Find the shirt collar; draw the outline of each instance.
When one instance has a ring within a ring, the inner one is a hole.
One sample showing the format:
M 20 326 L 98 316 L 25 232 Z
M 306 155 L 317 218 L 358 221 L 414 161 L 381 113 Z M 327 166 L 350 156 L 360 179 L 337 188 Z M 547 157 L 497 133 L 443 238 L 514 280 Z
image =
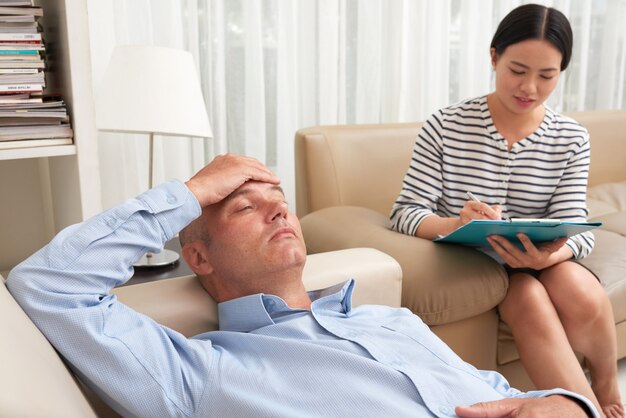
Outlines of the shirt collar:
M 296 312 L 301 310 L 290 308 L 284 300 L 278 296 L 259 293 L 242 297 L 219 303 L 218 308 L 219 327 L 220 331 L 249 332 L 262 327 L 275 324 L 272 316 L 292 311 Z M 323 289 L 308 292 L 312 302 L 312 310 L 322 309 L 345 313 L 351 311 L 354 280 L 351 279 L 345 282 Z

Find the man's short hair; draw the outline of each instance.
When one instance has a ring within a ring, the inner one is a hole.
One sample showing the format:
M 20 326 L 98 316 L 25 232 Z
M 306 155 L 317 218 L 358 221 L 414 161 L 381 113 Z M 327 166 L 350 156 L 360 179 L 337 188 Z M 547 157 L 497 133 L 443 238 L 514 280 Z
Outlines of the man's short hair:
M 211 241 L 206 226 L 206 215 L 203 211 L 203 214 L 192 222 L 182 230 L 180 231 L 179 236 L 179 240 L 181 247 L 189 243 L 197 241 L 203 241 L 208 247 Z

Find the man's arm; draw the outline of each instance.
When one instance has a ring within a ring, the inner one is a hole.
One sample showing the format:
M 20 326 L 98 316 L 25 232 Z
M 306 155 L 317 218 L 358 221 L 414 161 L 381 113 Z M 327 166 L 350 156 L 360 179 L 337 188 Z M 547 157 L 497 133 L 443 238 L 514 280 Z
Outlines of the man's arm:
M 121 414 L 136 416 L 190 416 L 204 395 L 204 389 L 210 380 L 215 357 L 210 341 L 188 339 L 121 304 L 109 291 L 132 276 L 132 264 L 147 251 L 159 251 L 163 244 L 199 215 L 201 206 L 219 201 L 247 180 L 279 182 L 274 176 L 256 160 L 228 155 L 217 158 L 188 182 L 188 187 L 177 181 L 168 182 L 82 223 L 62 230 L 49 244 L 11 271 L 7 285 L 14 297 L 33 321 L 77 373 Z
M 173 181 L 160 186 L 84 222 L 61 231 L 49 244 L 11 271 L 7 284 L 14 297 L 31 319 L 82 379 L 123 415 L 137 416 L 142 414 L 184 416 L 193 410 L 193 402 L 199 398 L 205 384 L 197 364 L 210 364 L 212 353 L 210 342 L 202 345 L 160 325 L 120 303 L 109 292 L 112 287 L 122 284 L 133 274 L 132 264 L 146 251 L 157 251 L 185 225 L 200 214 L 200 209 L 194 197 L 181 182 Z

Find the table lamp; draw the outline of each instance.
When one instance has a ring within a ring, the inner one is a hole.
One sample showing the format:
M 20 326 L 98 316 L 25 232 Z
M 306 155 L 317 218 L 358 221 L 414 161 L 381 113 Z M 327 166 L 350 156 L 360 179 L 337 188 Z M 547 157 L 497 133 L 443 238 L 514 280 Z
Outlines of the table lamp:
M 188 52 L 169 48 L 148 46 L 118 46 L 114 51 L 101 83 L 96 99 L 96 122 L 98 130 L 129 133 L 147 133 L 150 139 L 149 162 L 149 187 L 153 188 L 154 144 L 154 135 L 197 137 L 211 138 L 213 134 L 209 122 L 198 77 L 192 55 Z M 136 263 L 135 267 L 163 266 L 177 262 L 179 255 L 174 251 L 164 249 L 160 254 L 148 253 Z

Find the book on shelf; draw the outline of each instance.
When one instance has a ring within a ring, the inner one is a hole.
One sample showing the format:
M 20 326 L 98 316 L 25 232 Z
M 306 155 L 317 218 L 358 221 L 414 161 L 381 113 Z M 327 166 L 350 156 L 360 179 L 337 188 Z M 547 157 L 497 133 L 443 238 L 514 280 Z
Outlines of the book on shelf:
M 0 74 L 0 84 L 40 84 L 45 85 L 45 78 L 43 72 L 37 72 L 32 74 L 23 73 L 19 74 Z
M 0 6 L 31 6 L 33 5 L 32 0 L 0 0 Z
M 49 97 L 48 96 L 44 102 L 42 97 L 19 98 L 12 101 L 3 101 L 0 96 L 0 111 L 11 110 L 25 109 L 28 111 L 48 110 L 61 111 L 65 114 L 67 114 L 65 103 L 62 100 Z
M 69 124 L 65 123 L 66 124 L 19 126 L 0 126 L 0 142 L 33 139 L 58 138 L 63 138 L 72 137 L 73 133 Z
M 40 69 L 44 69 L 45 65 L 44 61 L 41 60 L 37 61 L 29 61 L 21 60 L 23 61 L 13 60 L 8 61 L 0 60 L 0 69 L 10 68 L 14 68 L 21 69 L 19 68 L 33 69 L 31 68 Z
M 42 7 L 34 6 L 31 0 L 0 0 L 0 149 L 11 149 L 72 144 L 73 134 L 65 102 L 59 97 L 47 97 L 45 93 L 46 61 L 45 46 L 45 32 L 41 31 L 38 19 L 43 16 L 44 11 Z
M 6 43 L 0 44 L 0 50 L 5 51 L 35 51 L 40 52 L 45 50 L 44 44 L 28 44 L 16 42 L 12 43 Z
M 11 47 L 7 48 L 2 48 L 0 45 L 0 55 L 39 55 L 39 50 L 37 49 L 28 49 Z
M 35 22 L 2 22 L 0 19 L 0 33 L 39 33 L 39 25 Z
M 0 104 L 13 104 L 42 103 L 44 98 L 40 97 L 34 97 L 27 93 L 23 93 L 19 94 L 5 95 L 0 95 Z
M 35 74 L 39 72 L 40 72 L 40 70 L 35 68 L 0 68 L 0 75 L 5 74 Z
M 0 61 L 10 61 L 21 62 L 25 61 L 30 62 L 36 61 L 37 62 L 42 61 L 43 63 L 41 56 L 38 54 L 15 54 L 0 54 Z
M 41 43 L 42 38 L 40 33 L 4 33 L 0 32 L 0 42 L 28 43 Z
M 0 150 L 12 149 L 27 148 L 47 146 L 72 145 L 73 140 L 70 136 L 66 138 L 58 138 L 36 139 L 19 140 L 11 141 L 0 141 Z
M 0 94 L 7 93 L 42 92 L 44 87 L 44 84 L 8 84 L 6 85 L 0 84 Z
M 30 16 L 39 17 L 43 16 L 43 8 L 38 6 L 25 6 L 21 7 L 15 6 L 0 6 L 0 15 L 9 15 Z
M 15 23 L 23 23 L 36 22 L 37 18 L 36 16 L 32 15 L 4 15 L 0 14 L 0 22 Z

